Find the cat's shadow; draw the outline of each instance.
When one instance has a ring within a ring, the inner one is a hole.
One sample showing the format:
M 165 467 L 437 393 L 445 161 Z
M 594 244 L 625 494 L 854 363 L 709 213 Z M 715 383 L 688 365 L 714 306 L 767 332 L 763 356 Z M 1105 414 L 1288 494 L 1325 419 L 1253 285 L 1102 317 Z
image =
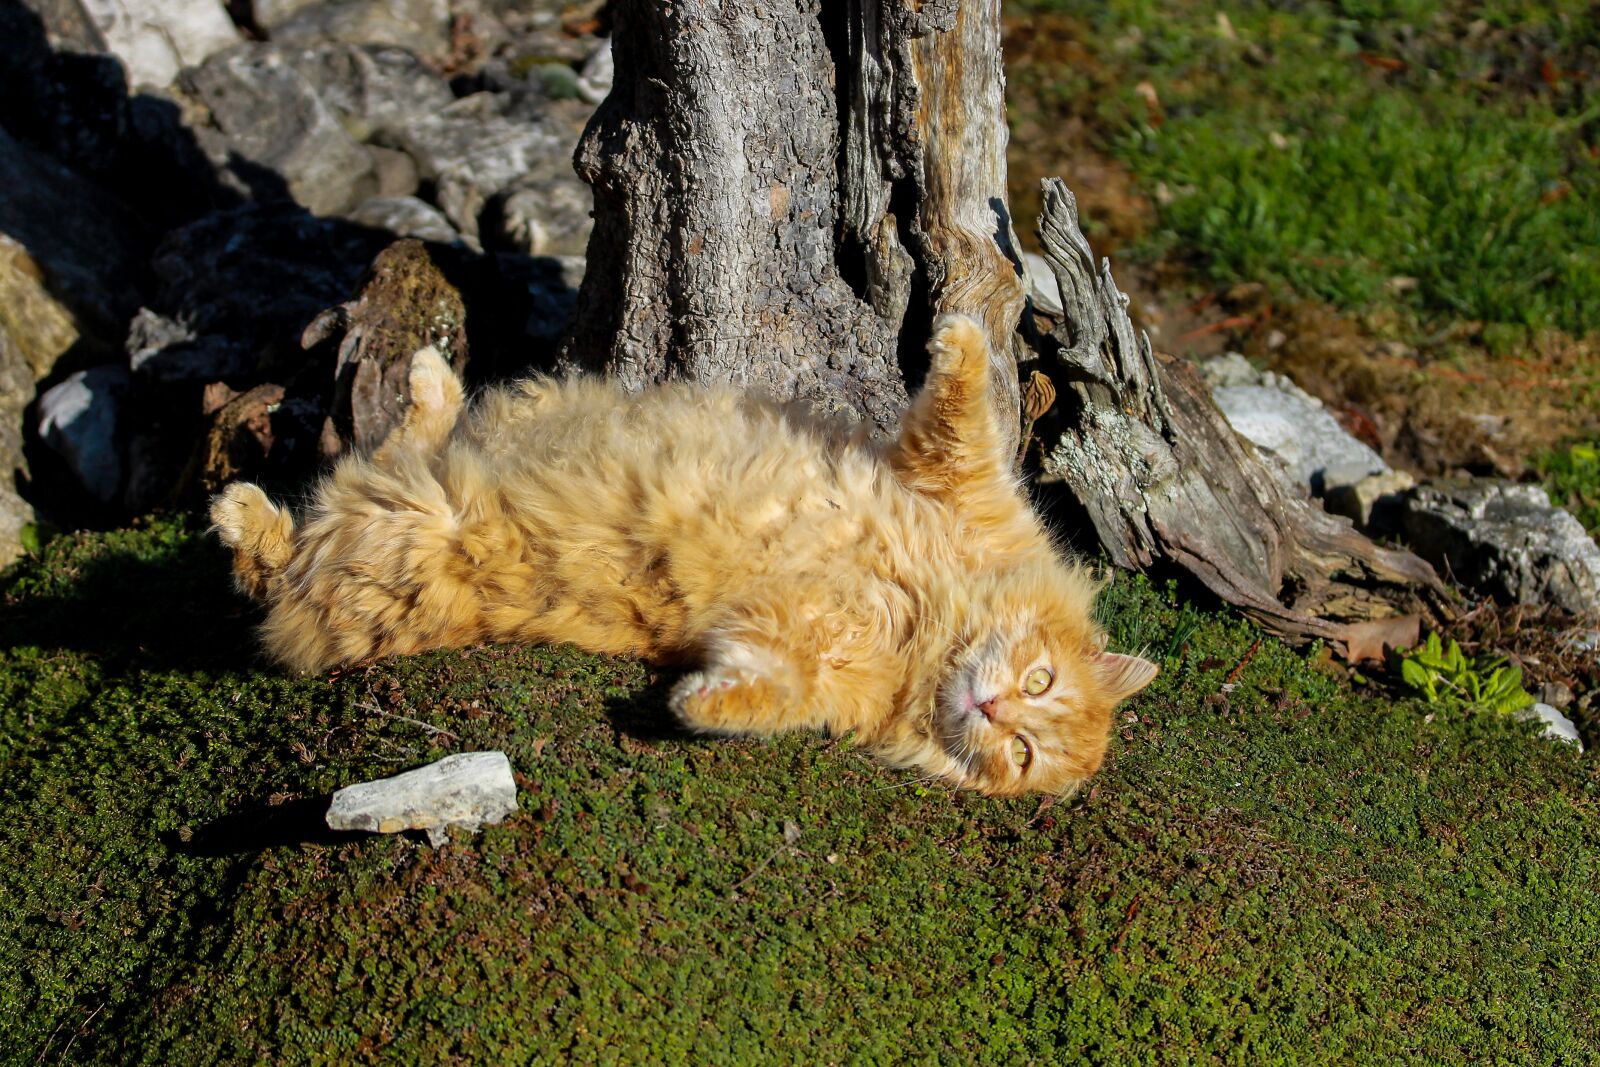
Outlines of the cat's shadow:
M 110 669 L 135 668 L 170 670 L 244 670 L 262 666 L 254 630 L 261 613 L 233 591 L 226 553 L 210 539 L 176 544 L 168 551 L 138 552 L 113 548 L 83 560 L 56 561 L 48 571 L 43 564 L 23 563 L 0 587 L 0 647 L 28 646 L 88 653 Z
M 671 691 L 681 675 L 677 670 L 667 669 L 652 674 L 647 686 L 623 696 L 608 698 L 603 703 L 604 714 L 618 734 L 637 744 L 652 746 L 658 745 L 706 742 L 716 740 L 691 731 L 682 725 L 671 712 L 668 703 Z

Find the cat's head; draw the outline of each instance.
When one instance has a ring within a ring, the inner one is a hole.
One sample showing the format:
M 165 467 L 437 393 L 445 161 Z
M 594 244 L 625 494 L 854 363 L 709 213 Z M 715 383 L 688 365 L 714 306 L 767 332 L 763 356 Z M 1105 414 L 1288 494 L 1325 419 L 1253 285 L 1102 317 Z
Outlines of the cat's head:
M 1096 585 L 1083 569 L 1049 562 L 1013 569 L 975 581 L 960 599 L 954 637 L 937 688 L 930 738 L 948 761 L 945 777 L 993 796 L 1035 792 L 1070 793 L 1099 768 L 1107 748 L 1114 706 L 1150 683 L 1159 668 L 1141 657 L 1104 652 L 1104 635 L 1091 619 Z

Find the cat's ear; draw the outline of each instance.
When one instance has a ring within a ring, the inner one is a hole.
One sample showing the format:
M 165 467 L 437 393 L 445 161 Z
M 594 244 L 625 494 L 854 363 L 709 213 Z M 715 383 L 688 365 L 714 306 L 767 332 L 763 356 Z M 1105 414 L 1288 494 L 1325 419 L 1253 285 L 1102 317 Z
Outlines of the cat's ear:
M 1140 691 L 1153 681 L 1159 671 L 1158 665 L 1141 657 L 1115 653 L 1101 652 L 1094 659 L 1094 671 L 1098 681 L 1118 702 Z

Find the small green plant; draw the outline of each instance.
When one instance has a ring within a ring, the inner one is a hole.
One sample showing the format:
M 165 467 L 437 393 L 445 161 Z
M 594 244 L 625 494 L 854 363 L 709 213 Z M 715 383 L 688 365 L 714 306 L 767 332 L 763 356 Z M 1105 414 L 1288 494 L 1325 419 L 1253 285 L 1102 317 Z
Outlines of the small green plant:
M 1497 657 L 1482 657 L 1469 661 L 1454 638 L 1445 646 L 1434 632 L 1423 645 L 1401 654 L 1401 677 L 1407 685 L 1423 694 L 1430 703 L 1452 706 L 1480 707 L 1506 715 L 1534 704 L 1534 697 L 1522 687 L 1522 670 Z

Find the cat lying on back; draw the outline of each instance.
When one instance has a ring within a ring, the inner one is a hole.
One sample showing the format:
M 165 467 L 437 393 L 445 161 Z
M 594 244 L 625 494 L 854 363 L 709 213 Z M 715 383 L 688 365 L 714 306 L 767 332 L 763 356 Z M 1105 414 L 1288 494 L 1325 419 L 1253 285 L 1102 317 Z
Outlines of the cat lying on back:
M 407 418 L 370 457 L 346 456 L 323 483 L 299 525 L 255 485 L 236 483 L 214 499 L 210 515 L 234 556 L 239 587 L 269 605 L 263 636 L 271 655 L 301 672 L 381 656 L 490 641 L 570 642 L 589 650 L 697 665 L 675 688 L 670 708 L 691 729 L 720 734 L 769 734 L 798 728 L 855 733 L 859 743 L 891 762 L 991 794 L 1072 791 L 1102 764 L 1114 705 L 1151 682 L 1157 667 L 1138 657 L 1108 653 L 1091 613 L 1095 584 L 1086 570 L 1060 559 L 1015 479 L 988 397 L 988 343 L 972 319 L 948 316 L 937 325 L 928 380 L 893 443 L 875 444 L 788 407 L 728 389 L 672 384 L 631 395 L 602 380 L 532 380 L 489 392 L 463 415 L 462 387 L 442 358 L 427 348 L 413 359 Z

